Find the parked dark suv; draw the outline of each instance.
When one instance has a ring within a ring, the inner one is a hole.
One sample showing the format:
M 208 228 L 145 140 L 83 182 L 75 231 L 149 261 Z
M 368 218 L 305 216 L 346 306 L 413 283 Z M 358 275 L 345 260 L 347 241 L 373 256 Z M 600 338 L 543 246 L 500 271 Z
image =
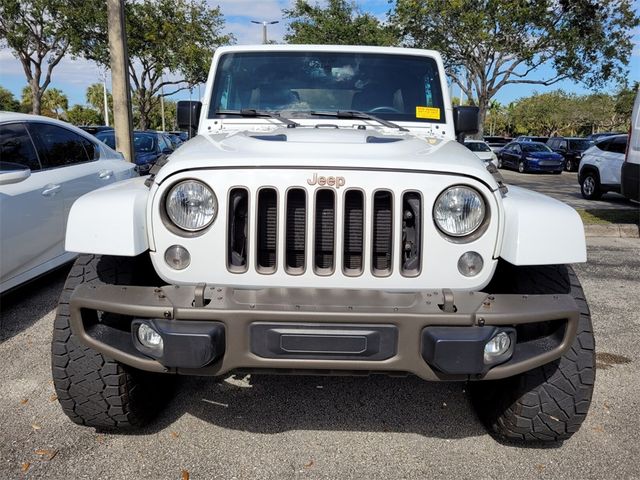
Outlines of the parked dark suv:
M 550 138 L 546 143 L 548 147 L 555 152 L 562 155 L 565 159 L 565 163 L 564 167 L 566 171 L 577 171 L 583 152 L 592 146 L 593 142 L 584 138 L 562 137 L 559 136 Z

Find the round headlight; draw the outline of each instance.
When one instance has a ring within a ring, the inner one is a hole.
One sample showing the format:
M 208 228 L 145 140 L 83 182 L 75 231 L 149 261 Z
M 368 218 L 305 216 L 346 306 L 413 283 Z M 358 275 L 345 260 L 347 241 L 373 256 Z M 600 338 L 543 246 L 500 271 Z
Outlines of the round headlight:
M 479 228 L 483 221 L 486 213 L 484 200 L 478 192 L 472 188 L 464 186 L 455 186 L 449 188 L 440 194 L 435 203 L 433 211 L 434 220 L 439 229 L 445 234 L 454 237 L 461 237 L 469 235 Z
M 175 225 L 181 229 L 192 232 L 202 230 L 211 224 L 214 220 L 216 216 L 218 208 L 217 200 L 214 193 L 208 186 L 201 182 L 194 180 L 187 180 L 179 183 L 172 187 L 167 196 L 166 201 L 166 211 L 169 218 Z

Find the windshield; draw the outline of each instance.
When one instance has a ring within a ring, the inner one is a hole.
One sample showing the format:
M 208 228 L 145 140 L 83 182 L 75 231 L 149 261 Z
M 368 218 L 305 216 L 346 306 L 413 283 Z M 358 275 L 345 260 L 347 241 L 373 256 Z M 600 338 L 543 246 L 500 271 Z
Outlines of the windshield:
M 491 150 L 488 145 L 482 142 L 469 142 L 464 144 L 468 149 L 474 152 L 490 152 Z
M 593 142 L 585 139 L 582 139 L 578 140 L 570 140 L 569 143 L 569 149 L 572 150 L 583 151 L 589 148 L 593 145 Z
M 437 65 L 434 59 L 418 56 L 339 52 L 263 52 L 228 53 L 222 56 L 218 65 L 208 114 L 209 118 L 224 117 L 223 111 L 239 111 L 245 109 L 273 112 L 292 111 L 297 112 L 351 110 L 366 112 L 388 120 L 445 123 L 444 107 Z
M 553 151 L 550 148 L 543 144 L 534 142 L 527 142 L 521 144 L 523 151 L 528 152 L 549 152 Z

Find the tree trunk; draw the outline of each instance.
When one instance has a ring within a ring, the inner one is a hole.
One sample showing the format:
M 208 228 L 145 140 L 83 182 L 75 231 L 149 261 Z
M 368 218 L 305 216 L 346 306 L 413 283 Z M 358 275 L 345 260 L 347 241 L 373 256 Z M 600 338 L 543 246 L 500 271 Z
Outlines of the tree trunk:
M 139 115 L 138 128 L 143 131 L 148 129 L 149 123 L 149 115 L 150 111 L 149 104 L 147 97 L 146 90 L 141 89 L 137 92 L 138 100 L 138 105 Z
M 32 114 L 37 115 L 41 115 L 41 103 L 42 93 L 40 89 L 36 79 L 34 78 L 31 82 L 30 86 L 32 95 Z
M 489 105 L 489 99 L 482 97 L 478 98 L 479 116 L 478 133 L 473 137 L 482 141 L 484 133 L 484 123 L 485 123 Z

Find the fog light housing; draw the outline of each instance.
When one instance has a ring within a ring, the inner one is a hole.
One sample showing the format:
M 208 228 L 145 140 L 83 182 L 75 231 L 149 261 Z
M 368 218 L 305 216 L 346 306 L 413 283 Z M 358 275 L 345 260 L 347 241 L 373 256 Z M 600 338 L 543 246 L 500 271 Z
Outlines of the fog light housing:
M 499 361 L 503 361 L 510 356 L 513 350 L 513 342 L 511 337 L 507 331 L 501 331 L 491 338 L 486 344 L 484 350 L 484 360 L 485 364 L 493 364 Z
M 140 323 L 137 330 L 136 334 L 137 338 L 141 345 L 150 350 L 160 353 L 162 352 L 164 346 L 162 336 L 156 331 L 147 323 Z
M 168 248 L 165 253 L 164 257 L 165 261 L 169 267 L 175 270 L 182 270 L 188 267 L 191 261 L 190 254 L 186 248 L 180 245 L 173 245 Z
M 465 253 L 458 259 L 458 269 L 461 274 L 466 277 L 471 277 L 475 276 L 479 274 L 483 267 L 483 260 L 480 254 L 476 252 L 470 251 Z

